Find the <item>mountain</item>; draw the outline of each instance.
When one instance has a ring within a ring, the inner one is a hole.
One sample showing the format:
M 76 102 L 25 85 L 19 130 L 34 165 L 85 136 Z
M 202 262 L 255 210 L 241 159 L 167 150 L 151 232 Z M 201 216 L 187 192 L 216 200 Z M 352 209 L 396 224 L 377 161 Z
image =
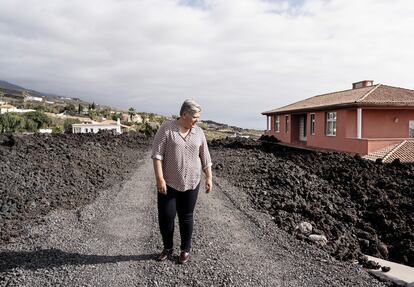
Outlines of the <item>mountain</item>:
M 26 89 L 20 86 L 12 84 L 8 82 L 0 80 L 0 88 L 2 88 L 12 90 L 23 91 L 28 89 Z
M 23 87 L 10 83 L 6 81 L 0 80 L 0 91 L 2 91 L 2 89 L 4 93 L 16 94 L 20 94 L 23 90 L 29 92 L 32 96 L 36 96 L 45 98 L 49 100 L 54 100 L 60 98 L 67 98 L 67 97 L 54 94 L 41 92 Z

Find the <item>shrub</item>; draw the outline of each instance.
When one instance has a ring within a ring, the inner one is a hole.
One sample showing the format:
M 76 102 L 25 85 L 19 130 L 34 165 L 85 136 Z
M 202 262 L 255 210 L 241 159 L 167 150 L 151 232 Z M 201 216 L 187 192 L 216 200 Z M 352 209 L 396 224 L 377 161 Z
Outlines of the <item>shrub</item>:
M 1 133 L 8 132 L 12 132 L 21 131 L 22 129 L 21 125 L 24 124 L 24 120 L 22 116 L 22 115 L 15 113 L 5 113 L 0 115 L 0 131 Z
M 64 131 L 62 127 L 60 126 L 56 126 L 52 128 L 52 134 L 62 134 Z
M 63 127 L 65 133 L 72 133 L 72 125 L 75 124 L 81 123 L 79 119 L 75 119 L 67 118 L 69 119 L 65 119 Z
M 41 128 L 48 127 L 51 123 L 52 121 L 47 115 L 40 111 L 36 111 L 34 112 L 29 112 L 24 114 L 24 118 L 25 117 L 27 121 L 26 125 L 26 129 L 34 132 Z

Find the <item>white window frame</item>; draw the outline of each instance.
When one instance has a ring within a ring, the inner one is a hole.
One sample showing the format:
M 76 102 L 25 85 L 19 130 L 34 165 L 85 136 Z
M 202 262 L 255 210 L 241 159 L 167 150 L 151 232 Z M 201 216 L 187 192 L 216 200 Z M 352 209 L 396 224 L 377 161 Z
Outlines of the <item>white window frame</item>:
M 409 138 L 414 138 L 414 120 L 409 120 Z
M 275 122 L 274 120 L 275 124 L 275 132 L 279 133 L 280 131 L 280 116 L 278 115 L 276 116 L 275 117 Z
M 310 133 L 311 135 L 315 135 L 315 134 L 316 118 L 315 113 L 310 113 Z
M 267 115 L 267 131 L 271 131 L 271 116 Z
M 335 112 L 327 112 L 326 115 L 326 136 L 336 136 L 336 129 L 337 113 Z
M 285 115 L 285 133 L 288 133 L 289 131 L 289 115 Z

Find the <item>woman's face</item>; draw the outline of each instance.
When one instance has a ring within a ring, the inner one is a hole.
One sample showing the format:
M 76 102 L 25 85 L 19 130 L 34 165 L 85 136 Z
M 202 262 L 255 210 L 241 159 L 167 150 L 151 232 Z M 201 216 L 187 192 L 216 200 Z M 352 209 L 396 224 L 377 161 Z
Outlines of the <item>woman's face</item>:
M 194 127 L 199 120 L 200 116 L 200 113 L 197 112 L 193 114 L 189 113 L 184 113 L 182 117 L 185 128 L 191 129 L 190 128 Z

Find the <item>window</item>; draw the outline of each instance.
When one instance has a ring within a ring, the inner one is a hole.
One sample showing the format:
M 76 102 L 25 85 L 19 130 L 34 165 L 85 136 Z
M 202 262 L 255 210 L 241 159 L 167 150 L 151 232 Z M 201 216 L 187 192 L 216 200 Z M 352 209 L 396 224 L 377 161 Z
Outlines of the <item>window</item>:
M 287 114 L 285 117 L 285 133 L 288 133 L 289 131 L 289 117 Z
M 310 129 L 311 135 L 315 135 L 315 114 L 313 113 L 311 114 L 310 115 Z
M 336 136 L 336 112 L 327 112 L 326 115 L 326 135 L 329 136 Z
M 85 132 L 88 133 L 88 128 L 85 128 Z
M 280 116 L 275 116 L 275 132 L 280 132 Z

